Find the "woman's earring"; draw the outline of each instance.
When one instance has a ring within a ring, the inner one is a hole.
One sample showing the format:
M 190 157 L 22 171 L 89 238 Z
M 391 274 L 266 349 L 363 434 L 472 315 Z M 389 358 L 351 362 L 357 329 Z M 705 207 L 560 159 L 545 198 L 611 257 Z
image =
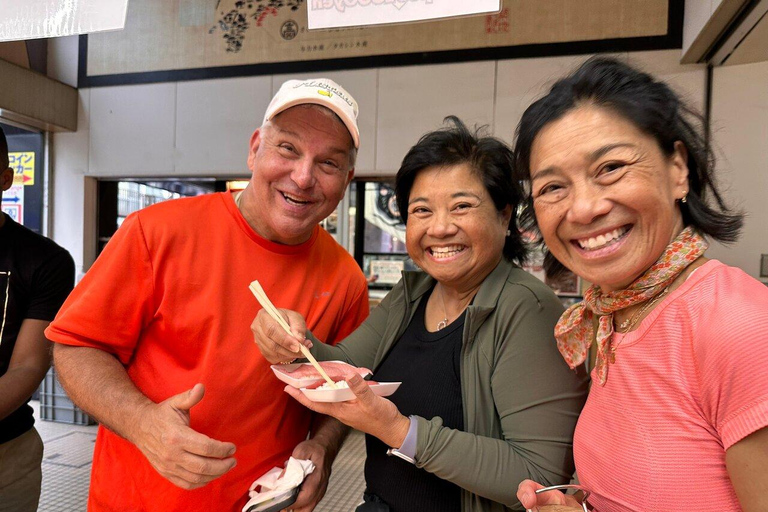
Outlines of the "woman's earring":
M 506 232 L 506 237 L 512 236 L 511 235 L 511 231 L 509 228 Z
M 687 204 L 687 196 L 688 192 L 686 191 L 684 195 L 681 199 L 681 203 L 685 204 L 686 202 Z

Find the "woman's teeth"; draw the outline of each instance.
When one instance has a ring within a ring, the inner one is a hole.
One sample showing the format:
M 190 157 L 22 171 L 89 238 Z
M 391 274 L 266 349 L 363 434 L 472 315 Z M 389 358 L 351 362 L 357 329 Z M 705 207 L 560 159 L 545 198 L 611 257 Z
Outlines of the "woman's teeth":
M 610 232 L 590 238 L 577 240 L 578 245 L 583 249 L 592 250 L 600 248 L 607 245 L 622 236 L 629 230 L 626 226 L 621 228 L 618 228 Z
M 449 258 L 458 254 L 464 250 L 464 246 L 454 246 L 453 247 L 433 248 L 429 249 L 432 255 L 435 259 L 444 259 Z

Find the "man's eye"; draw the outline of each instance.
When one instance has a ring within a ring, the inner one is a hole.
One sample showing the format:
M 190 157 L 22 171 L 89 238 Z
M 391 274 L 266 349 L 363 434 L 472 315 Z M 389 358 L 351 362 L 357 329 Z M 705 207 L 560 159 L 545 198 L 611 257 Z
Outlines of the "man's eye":
M 295 150 L 293 146 L 289 144 L 281 144 L 279 147 L 284 150 L 294 153 L 295 153 Z

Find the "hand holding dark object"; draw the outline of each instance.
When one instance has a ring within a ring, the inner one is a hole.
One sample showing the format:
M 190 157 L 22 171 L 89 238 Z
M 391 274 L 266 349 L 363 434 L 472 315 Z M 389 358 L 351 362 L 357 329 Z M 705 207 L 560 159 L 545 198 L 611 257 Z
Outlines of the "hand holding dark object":
M 277 309 L 290 326 L 293 336 L 288 335 L 278 322 L 271 317 L 265 310 L 261 308 L 251 325 L 254 341 L 265 359 L 273 364 L 285 363 L 302 356 L 298 344 L 303 343 L 307 348 L 311 348 L 312 342 L 304 337 L 306 332 L 306 324 L 303 317 L 298 313 L 284 309 Z
M 332 458 L 327 456 L 327 451 L 324 445 L 312 439 L 309 439 L 297 445 L 291 456 L 297 459 L 311 460 L 315 465 L 315 469 L 311 474 L 307 476 L 302 484 L 300 492 L 294 504 L 289 507 L 294 512 L 311 512 L 324 496 L 326 492 L 331 471 Z
M 215 440 L 190 428 L 190 409 L 200 402 L 203 398 L 205 390 L 203 384 L 196 384 L 192 389 L 173 396 L 158 404 L 147 405 L 141 412 L 130 440 L 137 446 L 157 472 L 179 487 L 189 490 L 201 487 L 231 470 L 236 464 L 236 460 L 232 457 L 236 449 L 235 444 Z

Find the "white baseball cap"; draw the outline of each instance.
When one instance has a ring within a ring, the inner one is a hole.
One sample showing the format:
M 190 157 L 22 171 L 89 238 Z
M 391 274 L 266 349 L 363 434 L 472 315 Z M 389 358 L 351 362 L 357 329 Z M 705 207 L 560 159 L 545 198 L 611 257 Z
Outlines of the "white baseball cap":
M 264 123 L 268 122 L 278 114 L 291 107 L 303 104 L 317 104 L 328 108 L 336 114 L 343 122 L 351 134 L 355 147 L 359 149 L 359 130 L 357 125 L 358 107 L 357 103 L 351 95 L 338 84 L 328 78 L 319 78 L 303 80 L 290 80 L 283 83 L 276 95 L 272 99 L 267 109 L 264 119 Z

